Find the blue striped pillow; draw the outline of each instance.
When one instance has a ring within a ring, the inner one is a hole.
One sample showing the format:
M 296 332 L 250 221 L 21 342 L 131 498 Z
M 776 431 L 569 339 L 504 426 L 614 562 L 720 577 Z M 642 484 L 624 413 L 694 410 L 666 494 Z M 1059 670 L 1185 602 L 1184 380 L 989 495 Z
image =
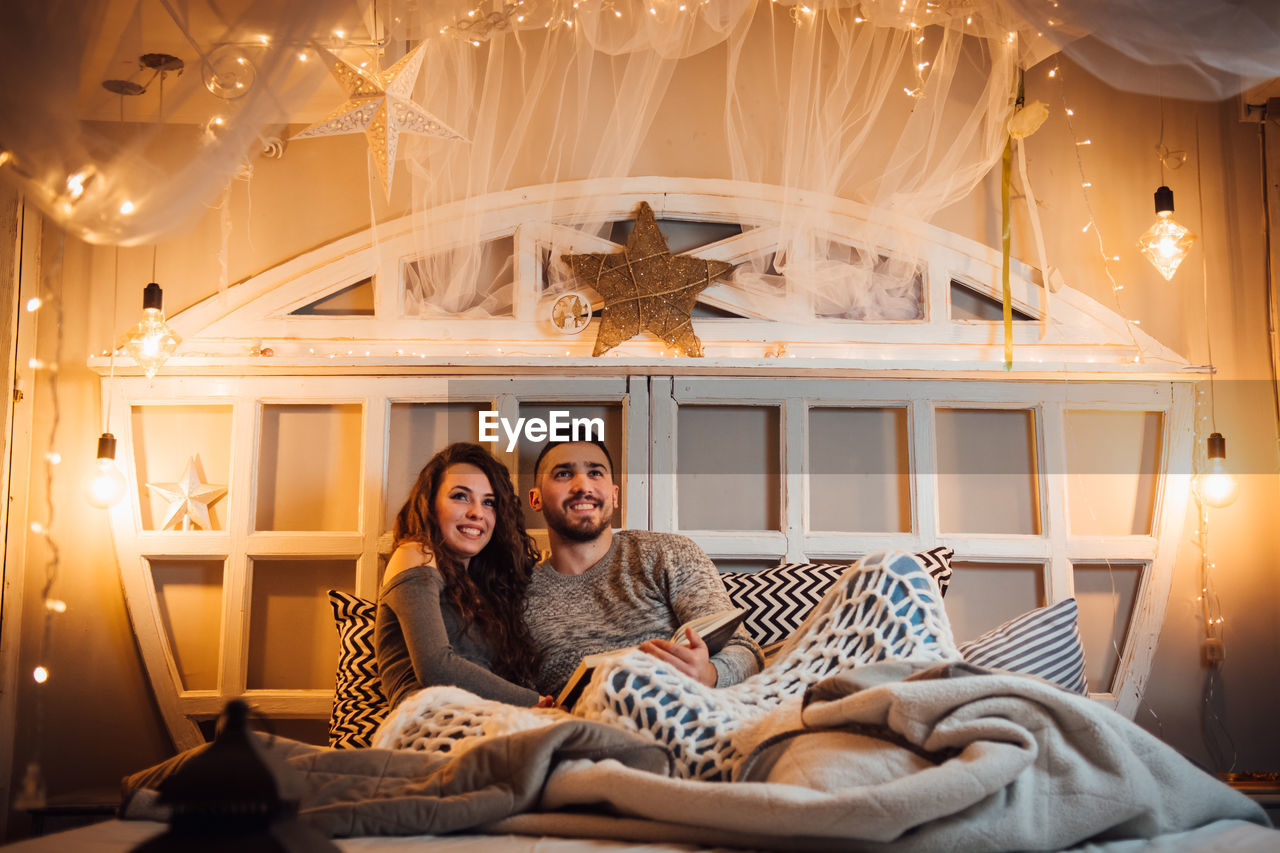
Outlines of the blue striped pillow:
M 1085 670 L 1085 658 L 1078 627 L 1078 607 L 1073 597 L 1047 607 L 1036 609 L 1015 618 L 969 642 L 960 644 L 959 651 L 965 661 L 983 667 L 1036 676 L 1071 691 L 1084 695 L 1088 692 Z

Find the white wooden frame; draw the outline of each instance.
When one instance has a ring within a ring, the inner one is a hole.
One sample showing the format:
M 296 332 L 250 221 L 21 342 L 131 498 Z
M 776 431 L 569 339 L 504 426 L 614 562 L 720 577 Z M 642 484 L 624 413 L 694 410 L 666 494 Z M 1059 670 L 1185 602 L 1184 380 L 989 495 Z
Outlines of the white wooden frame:
M 1122 318 L 1067 286 L 1047 303 L 1031 269 L 1013 262 L 1014 306 L 1041 322 L 1014 324 L 1014 367 L 1005 371 L 1000 323 L 950 319 L 951 281 L 998 300 L 1000 255 L 983 246 L 929 226 L 900 222 L 901 246 L 878 246 L 884 252 L 922 251 L 924 310 L 920 320 L 795 322 L 770 319 L 794 313 L 786 303 L 752 301 L 723 283 L 707 289 L 701 301 L 742 314 L 742 318 L 696 320 L 708 358 L 668 358 L 657 340 L 634 339 L 601 358 L 591 358 L 592 334 L 565 339 L 541 323 L 540 251 L 553 237 L 580 250 L 605 250 L 613 245 L 546 216 L 566 197 L 597 220 L 630 219 L 640 201 L 649 201 L 660 219 L 742 223 L 748 230 L 695 251 L 699 256 L 732 260 L 781 248 L 780 212 L 787 203 L 780 188 L 735 182 L 638 178 L 529 188 L 473 200 L 485 239 L 512 237 L 517 283 L 512 316 L 468 321 L 403 316 L 403 266 L 414 259 L 413 231 L 407 220 L 382 227 L 335 241 L 220 293 L 171 319 L 185 341 L 156 380 L 145 380 L 127 359 L 116 358 L 114 381 L 102 380 L 114 423 L 128 423 L 132 405 L 229 404 L 233 411 L 230 513 L 225 532 L 144 532 L 133 499 L 111 512 L 128 605 L 157 701 L 178 745 L 201 740 L 193 720 L 211 717 L 244 687 L 251 559 L 271 555 L 349 557 L 356 562 L 356 592 L 371 597 L 376 590 L 379 555 L 391 545 L 374 512 L 385 500 L 389 407 L 395 402 L 489 401 L 501 416 L 513 417 L 519 402 L 622 402 L 626 452 L 626 526 L 674 529 L 676 410 L 681 402 L 772 401 L 782 409 L 783 531 L 692 532 L 712 554 L 727 557 L 859 553 L 883 547 L 923 547 L 939 542 L 937 501 L 927 466 L 912 457 L 912 533 L 862 535 L 809 532 L 804 483 L 808 408 L 816 403 L 907 406 L 913 454 L 932 450 L 936 405 L 1033 408 L 1040 465 L 1064 465 L 1065 413 L 1074 407 L 1160 411 L 1163 419 L 1162 471 L 1187 470 L 1192 448 L 1191 384 L 1200 372 Z M 1064 485 L 1040 482 L 1041 536 L 945 536 L 966 560 L 1043 562 L 1051 602 L 1071 595 L 1073 561 L 1104 557 L 1146 565 L 1112 696 L 1100 696 L 1128 715 L 1135 711 L 1154 654 L 1186 502 L 1186 477 L 1164 476 L 1157 498 L 1156 525 L 1150 537 L 1080 538 L 1066 529 Z M 357 530 L 335 532 L 252 530 L 261 406 L 272 403 L 358 402 L 362 406 L 361 491 Z M 148 558 L 226 558 L 218 689 L 183 691 L 159 617 Z M 375 284 L 373 316 L 292 316 L 290 312 L 369 275 Z M 254 690 L 248 697 L 270 715 L 318 717 L 328 713 L 329 691 Z M 844 200 L 806 196 L 797 202 L 824 211 L 823 234 L 856 234 L 866 227 L 866 210 Z M 455 206 L 441 207 L 417 222 L 445 249 L 462 241 Z M 133 481 L 134 440 L 125 433 L 118 458 Z M 762 392 L 742 383 L 782 378 L 787 384 Z M 107 359 L 89 359 L 106 377 Z
M 1166 383 L 1101 383 L 869 381 L 850 383 L 828 380 L 764 380 L 679 377 L 654 379 L 654 433 L 665 438 L 654 446 L 653 528 L 687 534 L 714 558 L 776 558 L 799 563 L 818 555 L 852 558 L 889 548 L 916 551 L 946 543 L 967 563 L 1043 563 L 1047 605 L 1074 596 L 1074 563 L 1107 560 L 1142 565 L 1129 631 L 1121 647 L 1113 689 L 1091 694 L 1130 716 L 1137 710 L 1161 625 L 1188 494 L 1186 478 L 1166 474 L 1156 496 L 1150 535 L 1096 536 L 1073 533 L 1069 528 L 1065 420 L 1070 410 L 1152 412 L 1161 414 L 1160 471 L 1173 470 L 1192 453 L 1193 391 L 1189 385 Z M 753 532 L 680 529 L 675 458 L 679 440 L 678 411 L 681 404 L 778 406 L 781 410 L 782 530 Z M 906 533 L 850 532 L 813 532 L 806 479 L 809 473 L 808 412 L 815 407 L 906 407 L 909 420 L 911 530 Z M 936 476 L 936 411 L 945 408 L 1026 410 L 1034 416 L 1038 534 L 959 534 L 941 530 Z
M 390 552 L 391 538 L 379 511 L 385 500 L 389 412 L 392 404 L 482 402 L 506 417 L 513 417 L 520 402 L 621 403 L 628 458 L 622 485 L 626 495 L 625 525 L 644 527 L 648 517 L 647 472 L 648 417 L 645 391 L 628 379 L 526 380 L 517 387 L 504 378 L 398 377 L 353 381 L 348 377 L 310 377 L 302 394 L 295 378 L 262 376 L 211 380 L 198 377 L 119 378 L 109 386 L 112 423 L 128 425 L 117 430 L 119 455 L 131 495 L 137 494 L 132 408 L 182 405 L 232 408 L 231 457 L 225 530 L 144 531 L 140 506 L 131 498 L 110 509 L 127 602 L 147 672 L 165 722 L 180 749 L 204 741 L 195 721 L 215 717 L 228 699 L 243 695 L 268 717 L 327 717 L 332 698 L 332 690 L 246 689 L 253 560 L 274 557 L 350 559 L 355 563 L 355 593 L 367 598 L 376 598 L 380 557 Z M 294 405 L 360 404 L 362 412 L 361 489 L 356 529 L 348 531 L 256 531 L 256 462 L 264 407 L 283 403 Z M 185 690 L 161 615 L 150 565 L 153 560 L 211 559 L 224 560 L 217 688 L 204 690 Z M 495 454 L 514 468 L 514 456 L 498 448 Z M 405 462 L 419 466 L 425 459 Z

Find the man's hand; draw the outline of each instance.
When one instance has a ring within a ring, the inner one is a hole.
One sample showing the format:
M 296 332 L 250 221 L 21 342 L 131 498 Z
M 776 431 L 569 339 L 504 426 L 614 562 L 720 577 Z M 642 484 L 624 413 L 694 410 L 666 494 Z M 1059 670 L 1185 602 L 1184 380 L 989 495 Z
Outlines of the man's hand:
M 638 649 L 668 663 L 683 673 L 708 686 L 715 687 L 718 679 L 717 671 L 711 662 L 707 646 L 696 632 L 690 628 L 686 628 L 686 635 L 690 641 L 688 646 L 678 645 L 664 639 L 653 639 L 640 644 Z

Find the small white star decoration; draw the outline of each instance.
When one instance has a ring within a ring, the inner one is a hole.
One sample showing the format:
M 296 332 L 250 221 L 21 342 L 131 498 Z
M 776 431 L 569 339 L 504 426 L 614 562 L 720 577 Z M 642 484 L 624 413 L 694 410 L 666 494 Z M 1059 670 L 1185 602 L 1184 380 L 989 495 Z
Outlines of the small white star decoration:
M 225 486 L 203 483 L 196 472 L 196 457 L 190 457 L 180 481 L 171 483 L 146 483 L 147 487 L 152 493 L 168 502 L 163 523 L 158 526 L 163 531 L 180 520 L 182 531 L 192 530 L 193 525 L 208 530 L 213 529 L 209 514 L 209 505 L 226 492 Z
M 322 47 L 317 50 L 333 76 L 347 92 L 348 100 L 323 120 L 294 135 L 292 139 L 320 137 L 364 132 L 386 196 L 390 198 L 398 139 L 401 132 L 463 140 L 467 139 L 411 100 L 411 93 L 423 61 L 425 42 L 384 71 L 371 71 L 344 61 Z

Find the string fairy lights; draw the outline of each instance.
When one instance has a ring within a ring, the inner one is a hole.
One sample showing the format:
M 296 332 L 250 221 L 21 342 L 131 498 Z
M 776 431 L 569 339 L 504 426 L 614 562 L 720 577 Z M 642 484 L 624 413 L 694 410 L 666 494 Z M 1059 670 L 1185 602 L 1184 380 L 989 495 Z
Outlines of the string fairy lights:
M 61 414 L 57 364 L 61 363 L 64 331 L 62 300 L 52 292 L 51 282 L 61 277 L 67 239 L 65 232 L 59 232 L 59 245 L 53 260 L 44 271 L 42 290 L 47 296 L 30 311 L 51 309 L 55 340 L 51 360 L 40 369 L 48 384 L 50 395 L 50 417 L 46 451 L 43 455 L 44 493 L 44 519 L 32 519 L 28 525 L 29 530 L 42 541 L 46 552 L 44 563 L 44 580 L 41 590 L 42 601 L 42 627 L 36 647 L 31 677 L 35 685 L 35 749 L 37 757 L 43 745 L 45 687 L 54 675 L 49 663 L 55 618 L 67 612 L 66 602 L 54 596 L 60 569 L 60 549 L 54 534 L 56 519 L 55 473 L 61 462 L 61 456 L 56 450 Z M 28 763 L 13 802 L 14 808 L 29 809 L 43 807 L 46 802 L 46 789 L 39 757 Z
M 1090 192 L 1094 185 L 1087 175 L 1081 149 L 1092 144 L 1092 140 L 1088 138 L 1081 140 L 1077 134 L 1074 119 L 1077 113 L 1069 106 L 1066 94 L 1066 76 L 1060 67 L 1054 66 L 1052 78 L 1057 82 L 1065 120 L 1074 145 L 1075 158 L 1079 174 L 1082 195 L 1089 219 L 1080 231 L 1085 234 L 1092 230 L 1095 236 L 1097 250 L 1101 259 L 1104 272 L 1110 284 L 1117 314 L 1124 320 L 1126 331 L 1135 350 L 1133 363 L 1143 363 L 1145 355 L 1135 330 L 1140 323 L 1129 318 L 1122 309 L 1120 293 L 1125 287 L 1116 278 L 1111 265 L 1120 261 L 1120 256 L 1107 251 L 1094 211 Z
M 1222 700 L 1221 669 L 1226 657 L 1224 618 L 1213 580 L 1213 571 L 1217 567 L 1210 554 L 1210 507 L 1220 507 L 1230 503 L 1235 498 L 1235 484 L 1233 479 L 1224 483 L 1214 460 L 1225 461 L 1225 441 L 1217 430 L 1215 373 L 1210 326 L 1207 255 L 1201 251 L 1201 289 L 1207 359 L 1209 366 L 1208 394 L 1203 387 L 1197 391 L 1197 408 L 1203 410 L 1207 402 L 1208 413 L 1201 412 L 1197 420 L 1197 433 L 1211 432 L 1202 449 L 1198 442 L 1193 459 L 1196 469 L 1193 492 L 1197 508 L 1198 524 L 1195 540 L 1200 552 L 1198 601 L 1203 633 L 1202 662 L 1206 670 L 1202 698 L 1203 737 L 1216 767 L 1234 771 L 1238 760 L 1238 752 L 1224 721 L 1225 712 L 1218 707 Z M 1204 232 L 1199 121 L 1197 116 L 1195 133 L 1196 151 L 1196 176 L 1201 231 Z M 1231 754 L 1229 764 L 1218 740 L 1224 741 Z M 1163 147 L 1163 119 L 1162 115 L 1161 149 Z

